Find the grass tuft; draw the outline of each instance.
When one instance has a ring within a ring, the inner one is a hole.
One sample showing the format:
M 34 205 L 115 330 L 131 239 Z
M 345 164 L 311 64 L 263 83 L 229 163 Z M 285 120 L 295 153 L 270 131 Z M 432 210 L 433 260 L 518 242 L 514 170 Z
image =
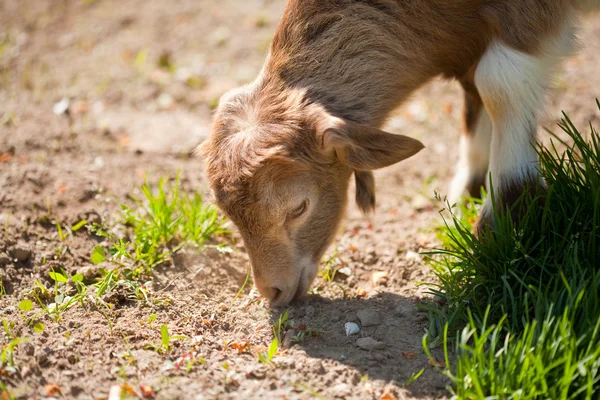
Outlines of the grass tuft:
M 453 341 L 456 352 L 455 371 L 445 370 L 453 382 L 453 391 L 457 398 L 481 398 L 492 395 L 501 398 L 551 398 L 555 399 L 596 398 L 600 393 L 600 268 L 600 136 L 592 126 L 589 138 L 584 138 L 566 115 L 559 125 L 569 138 L 568 144 L 555 135 L 549 147 L 539 146 L 540 172 L 548 187 L 541 207 L 539 198 L 527 193 L 519 200 L 524 214 L 516 227 L 509 215 L 496 214 L 494 232 L 487 232 L 482 240 L 474 237 L 471 230 L 477 208 L 474 203 L 462 209 L 459 217 L 453 213 L 451 222 L 441 229 L 444 248 L 433 253 L 432 260 L 439 283 L 430 290 L 440 303 L 427 305 L 430 321 L 426 345 L 430 347 L 443 344 L 447 352 Z M 457 332 L 456 337 L 448 338 L 448 332 Z
M 108 248 L 109 255 L 105 255 L 104 249 L 99 245 L 94 248 L 91 257 L 92 262 L 96 264 L 105 261 L 105 258 L 126 268 L 130 278 L 137 278 L 151 274 L 155 267 L 170 260 L 171 256 L 184 246 L 201 246 L 212 236 L 228 233 L 225 220 L 219 215 L 215 206 L 204 202 L 202 196 L 197 193 L 190 195 L 181 191 L 181 184 L 178 175 L 171 184 L 167 179 L 161 178 L 154 190 L 147 182 L 141 186 L 142 198 L 133 197 L 134 205 L 122 204 L 122 223 L 131 229 L 127 237 L 119 237 L 98 226 L 94 227 L 95 233 L 108 238 L 112 243 Z

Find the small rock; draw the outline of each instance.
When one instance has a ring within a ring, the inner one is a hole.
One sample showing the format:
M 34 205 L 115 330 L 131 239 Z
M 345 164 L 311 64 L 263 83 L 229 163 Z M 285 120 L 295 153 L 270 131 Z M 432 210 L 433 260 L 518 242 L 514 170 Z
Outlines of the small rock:
M 375 310 L 371 309 L 364 309 L 357 312 L 357 317 L 363 327 L 373 326 L 380 324 L 381 320 L 379 314 Z
M 22 247 L 17 247 L 13 248 L 12 253 L 13 257 L 17 259 L 20 262 L 25 262 L 29 260 L 32 254 L 31 251 Z
M 311 317 L 314 316 L 315 310 L 315 308 L 314 307 L 309 305 L 305 309 L 305 313 L 307 317 Z
M 320 361 L 316 361 L 316 362 L 311 369 L 319 375 L 325 375 L 327 371 L 326 370 L 322 362 Z
M 245 374 L 247 378 L 256 379 L 264 379 L 266 376 L 266 372 L 264 367 L 262 366 L 257 367 L 253 366 L 251 366 L 246 372 L 246 374 Z
M 44 367 L 49 365 L 49 362 L 48 357 L 45 352 L 44 354 L 42 351 L 42 353 L 38 353 L 35 358 L 40 367 Z
M 31 357 L 34 356 L 35 352 L 35 350 L 34 346 L 30 343 L 24 343 L 22 346 L 23 349 L 26 355 Z
M 407 313 L 407 307 L 403 305 L 398 305 L 394 310 L 394 314 L 399 317 L 404 317 Z
M 364 350 L 369 351 L 384 349 L 385 348 L 385 344 L 374 339 L 370 337 L 363 337 L 365 338 L 361 338 L 357 339 L 356 344 L 358 347 Z
M 110 388 L 108 396 L 108 400 L 120 400 L 122 396 L 122 390 L 121 385 L 114 385 Z
M 332 388 L 332 392 L 335 393 L 335 397 L 344 398 L 351 395 L 352 394 L 352 390 L 349 384 L 341 383 Z
M 0 253 L 0 266 L 4 266 L 10 264 L 12 261 L 10 257 L 4 253 Z
M 77 269 L 76 273 L 83 275 L 84 279 L 84 281 L 90 281 L 95 278 L 99 276 L 100 276 L 102 266 L 100 265 L 87 265 L 89 266 L 84 266 Z
M 418 262 L 421 261 L 421 255 L 415 252 L 411 251 L 407 251 L 406 255 L 405 256 L 406 259 L 409 260 Z
M 330 314 L 329 319 L 333 322 L 338 322 L 341 318 L 341 312 L 337 310 L 333 310 Z
M 350 267 L 347 265 L 337 270 L 337 273 L 340 274 L 345 275 L 343 276 L 348 277 L 352 275 L 352 271 Z
M 54 104 L 53 108 L 53 112 L 57 115 L 67 114 L 69 113 L 70 101 L 68 98 L 64 98 L 58 102 Z
M 20 373 L 21 377 L 24 378 L 30 375 L 31 373 L 32 372 L 30 367 L 29 366 L 25 366 L 21 368 Z
M 295 333 L 296 333 L 294 329 L 290 329 L 288 330 L 287 330 L 284 336 L 282 345 L 283 349 L 289 349 L 293 344 L 293 340 Z
M 159 97 L 157 101 L 159 106 L 161 110 L 167 110 L 171 109 L 174 105 L 175 101 L 173 97 L 170 94 L 166 93 L 162 93 Z
M 360 332 L 360 328 L 356 323 L 352 322 L 348 322 L 345 324 L 345 328 L 346 336 L 357 334 Z
M 427 209 L 431 207 L 431 206 L 430 202 L 428 198 L 420 194 L 416 194 L 413 198 L 411 202 L 413 208 L 418 211 L 422 211 Z

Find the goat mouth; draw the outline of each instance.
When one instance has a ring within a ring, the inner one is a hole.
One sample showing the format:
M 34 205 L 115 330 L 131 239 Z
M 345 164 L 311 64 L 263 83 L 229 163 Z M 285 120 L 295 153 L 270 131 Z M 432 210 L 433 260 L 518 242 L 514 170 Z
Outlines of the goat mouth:
M 312 271 L 310 271 L 310 267 L 305 266 L 301 271 L 296 289 L 293 299 L 296 300 L 300 300 L 306 296 L 307 292 L 313 281 L 314 277 L 311 278 Z

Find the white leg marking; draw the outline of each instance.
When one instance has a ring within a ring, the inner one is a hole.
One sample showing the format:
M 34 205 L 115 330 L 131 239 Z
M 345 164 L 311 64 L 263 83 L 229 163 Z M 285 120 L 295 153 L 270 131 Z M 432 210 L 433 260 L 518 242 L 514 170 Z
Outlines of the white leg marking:
M 536 176 L 538 166 L 537 155 L 534 148 L 536 133 L 536 123 L 538 111 L 542 108 L 546 86 L 560 59 L 569 53 L 573 46 L 574 40 L 572 20 L 570 18 L 558 34 L 543 43 L 539 55 L 534 56 L 513 49 L 498 41 L 492 42 L 478 65 L 475 75 L 475 82 L 487 110 L 491 117 L 493 129 L 490 158 L 490 169 L 493 185 L 497 192 L 509 186 L 522 184 L 526 180 Z M 488 199 L 486 206 L 488 212 L 491 206 Z
M 474 180 L 482 176 L 487 178 L 487 174 L 489 163 L 490 143 L 492 134 L 492 122 L 486 110 L 482 107 L 476 123 L 474 131 L 469 134 L 462 134 L 460 138 L 459 149 L 459 161 L 455 176 L 450 185 L 448 200 L 452 204 L 458 202 L 470 183 Z

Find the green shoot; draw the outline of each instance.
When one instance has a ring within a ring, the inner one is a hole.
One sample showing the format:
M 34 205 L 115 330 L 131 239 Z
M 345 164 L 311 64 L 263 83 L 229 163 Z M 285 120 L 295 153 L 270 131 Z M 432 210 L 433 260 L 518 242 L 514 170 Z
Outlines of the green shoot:
M 267 352 L 262 351 L 258 353 L 258 360 L 262 363 L 271 366 L 275 366 L 274 362 L 272 361 L 278 349 L 279 345 L 279 341 L 276 336 L 271 343 L 267 351 Z

